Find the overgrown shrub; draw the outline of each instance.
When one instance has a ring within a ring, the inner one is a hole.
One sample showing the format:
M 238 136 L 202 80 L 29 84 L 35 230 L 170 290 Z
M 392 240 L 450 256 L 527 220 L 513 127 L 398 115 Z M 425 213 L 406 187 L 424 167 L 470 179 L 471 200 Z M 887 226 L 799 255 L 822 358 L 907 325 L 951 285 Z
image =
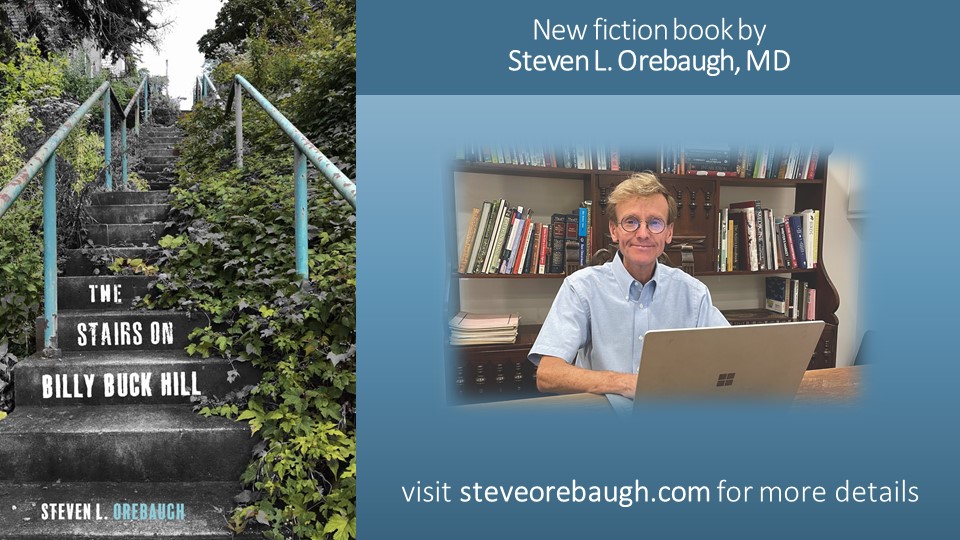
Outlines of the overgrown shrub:
M 290 143 L 263 114 L 247 108 L 244 123 L 248 146 L 243 172 L 232 168 L 232 151 L 224 146 L 232 134 L 232 125 L 224 125 L 223 111 L 202 107 L 181 121 L 186 136 L 181 146 L 180 181 L 173 191 L 183 233 L 161 239 L 164 252 L 159 283 L 145 301 L 153 307 L 200 310 L 210 315 L 212 326 L 193 332 L 187 352 L 201 356 L 219 355 L 241 362 L 250 361 L 264 372 L 259 385 L 226 399 L 208 401 L 200 412 L 246 420 L 263 439 L 242 479 L 249 487 L 230 525 L 240 531 L 250 519 L 270 524 L 269 538 L 355 537 L 355 286 L 355 218 L 353 209 L 322 180 L 312 179 L 309 192 L 309 280 L 301 281 L 295 273 L 292 150 Z
M 85 87 L 75 75 L 70 75 L 67 60 L 55 54 L 45 58 L 40 52 L 34 39 L 17 45 L 17 53 L 7 63 L 0 63 L 0 185 L 5 185 L 59 126 L 80 105 L 66 91 L 69 85 L 74 90 L 93 86 L 81 99 L 85 99 L 101 82 L 91 81 Z M 34 177 L 11 208 L 0 218 L 0 352 L 0 412 L 13 409 L 11 368 L 19 360 L 35 351 L 35 320 L 42 313 L 43 297 L 42 256 L 42 197 L 41 178 Z M 104 143 L 96 128 L 102 129 L 102 121 L 96 122 L 98 115 L 94 112 L 79 122 L 57 150 L 57 223 L 59 247 L 77 247 L 80 239 L 81 211 L 84 197 L 102 176 Z M 133 91 L 120 80 L 114 86 L 131 96 Z M 120 156 L 116 146 L 114 156 Z

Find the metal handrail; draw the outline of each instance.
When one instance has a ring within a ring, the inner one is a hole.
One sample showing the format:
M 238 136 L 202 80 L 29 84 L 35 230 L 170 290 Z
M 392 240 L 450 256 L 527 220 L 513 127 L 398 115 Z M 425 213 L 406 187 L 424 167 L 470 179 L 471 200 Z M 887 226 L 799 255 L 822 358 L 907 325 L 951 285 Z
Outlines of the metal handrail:
M 123 148 L 123 183 L 127 182 L 126 165 L 126 124 L 131 104 L 122 109 L 108 81 L 104 81 L 91 95 L 48 139 L 0 191 L 0 218 L 14 204 L 24 189 L 42 168 L 43 176 L 44 310 L 45 327 L 44 332 L 44 349 L 56 349 L 57 283 L 56 249 L 57 245 L 56 226 L 56 151 L 80 121 L 98 101 L 102 99 L 104 112 L 104 138 L 105 186 L 112 191 L 112 176 L 110 171 L 112 147 L 110 123 L 111 105 L 121 111 L 123 128 L 122 142 Z M 147 75 L 139 87 L 144 89 L 144 99 L 146 103 L 149 89 L 149 79 Z M 140 94 L 139 88 L 130 103 Z
M 194 92 L 194 103 L 204 101 L 208 97 L 208 93 L 212 92 L 212 97 L 216 103 L 221 99 L 214 83 L 209 79 L 208 74 L 204 73 L 196 78 Z
M 246 91 L 292 141 L 294 145 L 295 212 L 296 271 L 305 280 L 308 274 L 307 259 L 307 201 L 306 166 L 308 160 L 321 172 L 326 179 L 344 198 L 356 210 L 356 184 L 343 173 L 251 84 L 237 73 L 226 102 L 225 111 L 229 114 L 231 103 L 235 106 L 236 130 L 236 160 L 237 168 L 243 169 L 242 96 L 242 90 Z

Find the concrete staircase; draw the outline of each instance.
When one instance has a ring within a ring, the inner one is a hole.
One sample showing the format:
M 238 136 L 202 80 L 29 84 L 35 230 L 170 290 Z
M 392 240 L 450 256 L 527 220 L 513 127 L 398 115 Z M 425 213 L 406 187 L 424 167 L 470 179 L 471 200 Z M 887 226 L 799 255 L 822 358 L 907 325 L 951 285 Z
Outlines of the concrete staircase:
M 245 364 L 236 366 L 240 376 L 228 382 L 229 363 L 219 359 L 193 360 L 183 350 L 191 329 L 208 324 L 206 317 L 180 312 L 134 310 L 134 299 L 144 295 L 152 278 L 141 275 L 111 275 L 107 263 L 117 257 L 152 259 L 164 230 L 178 131 L 174 128 L 145 128 L 146 147 L 143 176 L 151 183 L 151 192 L 95 193 L 89 212 L 88 238 L 95 246 L 67 253 L 58 282 L 58 340 L 61 358 L 29 357 L 15 367 L 16 408 L 0 425 L 0 539 L 123 538 L 184 539 L 231 538 L 225 522 L 240 487 L 239 479 L 256 442 L 246 425 L 221 418 L 203 418 L 192 412 L 190 397 L 199 394 L 221 396 L 258 381 L 260 376 Z

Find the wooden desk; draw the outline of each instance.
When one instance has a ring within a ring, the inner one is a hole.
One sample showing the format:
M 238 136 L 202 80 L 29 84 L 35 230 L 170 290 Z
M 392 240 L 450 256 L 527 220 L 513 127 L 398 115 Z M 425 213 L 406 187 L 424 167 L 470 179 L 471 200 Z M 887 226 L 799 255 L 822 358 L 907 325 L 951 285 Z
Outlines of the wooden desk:
M 835 368 L 806 371 L 794 401 L 794 405 L 819 404 L 847 404 L 854 403 L 861 393 L 862 365 L 853 367 Z M 463 406 L 463 408 L 474 410 L 485 409 L 526 408 L 543 408 L 561 406 L 606 410 L 610 410 L 609 402 L 604 396 L 592 394 L 569 394 L 571 395 L 547 396 L 500 402 L 495 402 Z

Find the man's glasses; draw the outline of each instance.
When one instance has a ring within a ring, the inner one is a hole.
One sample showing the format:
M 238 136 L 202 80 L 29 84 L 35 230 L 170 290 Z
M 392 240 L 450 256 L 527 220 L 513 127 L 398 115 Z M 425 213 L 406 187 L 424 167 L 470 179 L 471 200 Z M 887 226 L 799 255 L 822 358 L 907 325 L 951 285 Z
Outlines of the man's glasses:
M 661 218 L 655 218 L 648 220 L 641 220 L 631 216 L 623 218 L 620 222 L 620 227 L 627 232 L 634 232 L 638 230 L 642 222 L 645 222 L 650 233 L 657 234 L 661 233 L 665 230 L 666 224 Z

